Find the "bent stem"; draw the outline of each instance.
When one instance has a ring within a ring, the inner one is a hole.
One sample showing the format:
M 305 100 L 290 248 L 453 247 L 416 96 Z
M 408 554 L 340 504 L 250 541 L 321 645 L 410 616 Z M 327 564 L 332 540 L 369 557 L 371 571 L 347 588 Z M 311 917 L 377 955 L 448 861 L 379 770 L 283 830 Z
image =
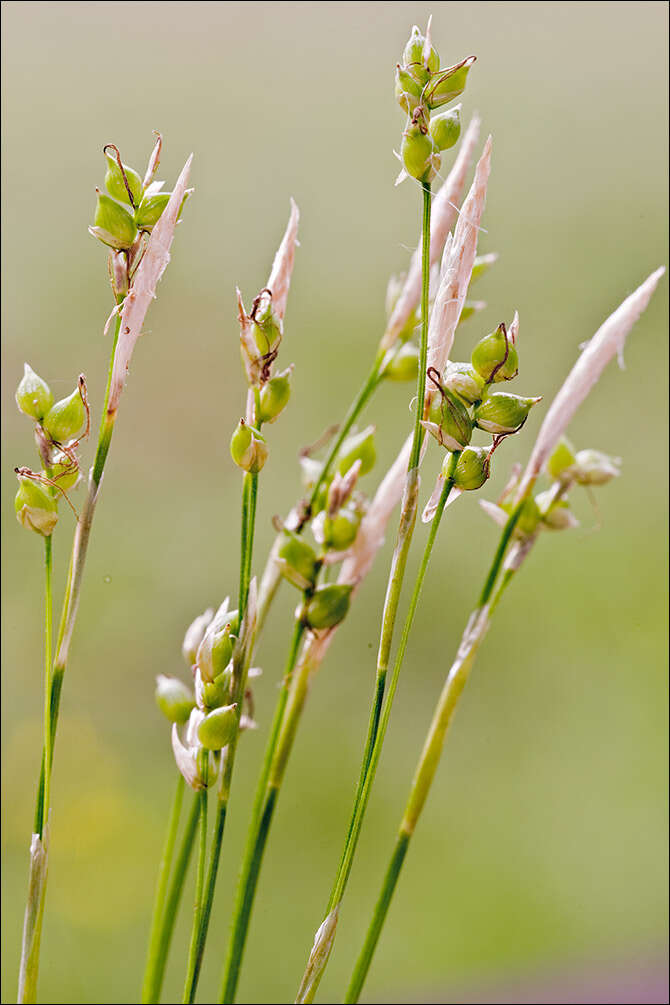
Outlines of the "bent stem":
M 284 770 L 306 694 L 308 667 L 306 660 L 294 680 L 294 672 L 305 627 L 302 618 L 297 618 L 289 654 L 258 781 L 233 913 L 231 932 L 220 1001 L 234 1001 L 263 854 Z M 296 701 L 296 691 L 301 699 Z
M 442 490 L 415 582 L 391 676 L 388 692 L 378 724 L 368 760 L 362 771 L 340 863 L 328 905 L 325 919 L 320 930 L 327 932 L 327 946 L 321 943 L 318 932 L 295 1002 L 312 1002 L 326 968 L 335 938 L 337 920 L 351 870 L 356 849 L 389 722 L 392 706 L 414 619 L 433 548 L 445 508 L 453 486 L 453 477 L 460 453 L 452 453 Z
M 358 957 L 344 1003 L 357 1003 L 371 963 L 410 842 L 433 781 L 441 755 L 447 730 L 482 641 L 489 627 L 491 617 L 516 570 L 511 568 L 506 569 L 496 590 L 493 592 L 511 535 L 518 519 L 522 503 L 519 503 L 509 518 L 501 536 L 500 542 L 482 592 L 479 605 L 470 616 L 455 660 L 451 667 L 435 710 L 414 776 L 393 851 L 362 949 Z
M 69 651 L 77 615 L 87 550 L 95 507 L 113 432 L 116 412 L 110 413 L 108 407 L 114 358 L 120 331 L 121 320 L 120 313 L 116 321 L 105 395 L 94 463 L 89 480 L 88 493 L 76 525 L 55 650 L 53 669 L 49 671 L 48 713 L 36 803 L 35 830 L 41 853 L 35 856 L 35 839 L 31 845 L 31 860 L 29 876 L 29 892 L 24 921 L 22 952 L 19 974 L 18 1002 L 34 1001 L 37 985 L 42 922 L 48 870 L 48 840 L 44 835 L 49 813 L 48 801 L 62 685 L 69 656 Z

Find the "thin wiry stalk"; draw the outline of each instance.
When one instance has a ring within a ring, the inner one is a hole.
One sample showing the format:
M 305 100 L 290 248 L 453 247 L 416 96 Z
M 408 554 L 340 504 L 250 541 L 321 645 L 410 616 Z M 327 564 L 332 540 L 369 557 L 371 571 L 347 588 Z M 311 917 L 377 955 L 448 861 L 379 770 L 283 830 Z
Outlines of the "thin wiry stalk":
M 186 1003 L 192 1002 L 195 994 L 195 973 L 197 961 L 205 891 L 205 881 L 207 854 L 207 820 L 208 798 L 207 778 L 209 758 L 209 752 L 205 749 L 201 755 L 201 770 L 204 781 L 203 787 L 198 794 L 200 839 L 196 878 L 195 898 L 188 964 L 182 1001 Z

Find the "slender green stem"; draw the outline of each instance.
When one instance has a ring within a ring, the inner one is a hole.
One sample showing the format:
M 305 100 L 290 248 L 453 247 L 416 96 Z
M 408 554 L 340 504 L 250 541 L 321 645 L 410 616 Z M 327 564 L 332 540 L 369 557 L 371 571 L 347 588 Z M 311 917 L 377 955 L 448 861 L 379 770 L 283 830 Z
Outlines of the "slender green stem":
M 162 914 L 156 951 L 151 960 L 151 966 L 145 977 L 142 994 L 142 1005 L 150 1005 L 159 1001 L 171 942 L 190 860 L 200 817 L 200 803 L 197 795 L 193 800 L 191 811 L 188 817 Z
M 383 612 L 375 681 L 366 740 L 352 814 L 344 850 L 329 903 L 326 918 L 334 917 L 348 878 L 358 833 L 355 825 L 365 794 L 365 786 L 380 725 L 387 674 L 395 624 L 417 512 L 418 490 L 418 472 L 424 435 L 421 424 L 425 396 L 428 344 L 428 316 L 430 263 L 431 183 L 423 183 L 422 188 L 423 201 L 422 214 L 422 261 L 421 328 L 416 396 L 416 409 L 407 475 L 403 497 L 397 538 L 391 565 Z M 311 953 L 298 995 L 297 1002 L 312 1002 L 327 963 L 334 939 L 335 930 L 333 925 L 328 931 L 329 946 L 325 951 L 320 944 L 318 935 Z
M 490 623 L 490 618 L 515 573 L 514 569 L 507 569 L 494 593 L 493 588 L 499 572 L 511 531 L 505 527 L 483 591 L 489 601 L 488 610 L 482 606 L 476 608 L 468 623 L 456 659 L 452 665 L 434 713 L 414 776 L 393 851 L 362 949 L 356 963 L 348 991 L 344 1000 L 347 1004 L 357 1002 L 370 966 L 383 926 L 412 835 L 426 800 L 438 766 L 447 730 L 479 649 Z
M 365 381 L 352 402 L 338 431 L 331 445 L 328 453 L 311 493 L 309 500 L 309 511 L 314 506 L 322 486 L 328 477 L 337 454 L 344 441 L 381 379 L 381 367 L 384 356 L 383 350 L 378 350 L 371 369 Z
M 116 324 L 95 459 L 87 496 L 75 530 L 66 586 L 47 698 L 49 713 L 37 792 L 36 833 L 40 841 L 40 852 L 37 856 L 32 846 L 29 879 L 29 892 L 24 921 L 22 953 L 19 975 L 19 1002 L 32 1000 L 28 996 L 36 993 L 42 924 L 48 869 L 48 842 L 40 840 L 48 820 L 49 807 L 48 803 L 62 683 L 69 655 L 69 649 L 76 620 L 88 544 L 95 505 L 114 426 L 114 416 L 107 413 L 114 357 L 120 330 L 121 319 L 119 314 Z
M 285 765 L 291 746 L 302 704 L 297 707 L 294 702 L 293 729 L 285 723 L 289 718 L 287 706 L 294 689 L 294 672 L 305 627 L 302 618 L 296 618 L 294 631 L 280 692 L 277 701 L 256 791 L 245 848 L 234 908 L 229 946 L 223 981 L 222 1000 L 233 1000 L 236 989 L 249 927 L 252 907 L 264 850 L 284 768 L 278 773 L 278 764 Z M 272 777 L 275 784 L 270 784 Z
M 42 839 L 43 830 L 48 818 L 48 808 L 50 804 L 50 786 L 52 743 L 51 738 L 51 716 L 50 705 L 51 683 L 52 645 L 52 572 L 53 568 L 52 545 L 52 536 L 48 535 L 45 539 L 45 605 L 44 614 L 45 618 L 44 631 L 44 699 L 43 747 L 45 759 L 45 766 L 44 783 L 42 795 L 42 809 L 40 815 L 39 825 L 35 830 Z
M 185 785 L 183 776 L 178 772 L 177 780 L 159 871 L 154 902 L 148 949 L 142 991 L 142 1002 L 148 1001 L 151 993 L 153 978 L 156 968 L 161 936 L 162 922 L 173 854 L 179 824 Z
M 208 797 L 207 779 L 209 758 L 208 750 L 202 750 L 200 756 L 200 768 L 205 784 L 198 794 L 200 838 L 196 878 L 195 898 L 192 928 L 186 977 L 182 1001 L 190 1004 L 194 999 L 196 983 L 195 974 L 204 899 L 206 862 L 207 858 L 207 819 Z

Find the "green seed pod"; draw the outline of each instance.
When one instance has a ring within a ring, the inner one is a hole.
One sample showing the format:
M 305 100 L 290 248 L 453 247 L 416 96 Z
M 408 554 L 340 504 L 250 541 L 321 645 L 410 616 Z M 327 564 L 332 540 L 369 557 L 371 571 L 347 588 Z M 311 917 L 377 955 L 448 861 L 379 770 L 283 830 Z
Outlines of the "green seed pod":
M 257 429 L 242 420 L 241 418 L 231 438 L 230 449 L 232 460 L 242 469 L 251 473 L 258 473 L 263 467 L 267 459 L 269 452 L 264 438 Z
M 490 469 L 489 448 L 469 447 L 464 448 L 458 459 L 454 473 L 454 486 L 464 491 L 477 490 L 485 483 L 489 476 Z M 450 459 L 448 454 L 443 463 L 442 471 L 446 476 Z
M 417 26 L 413 26 L 411 34 L 403 52 L 403 61 L 406 70 L 410 72 L 422 86 L 426 83 L 431 73 L 436 73 L 439 68 L 439 56 L 435 48 L 431 46 L 427 62 L 425 61 L 423 52 L 426 41 L 425 37 Z
M 620 459 L 612 457 L 598 450 L 586 449 L 578 452 L 576 456 L 576 480 L 580 485 L 591 486 L 604 485 L 620 474 Z
M 420 101 L 422 87 L 407 70 L 397 64 L 395 78 L 395 97 L 402 109 L 409 115 L 413 113 Z
M 449 450 L 453 451 L 460 450 L 469 444 L 473 429 L 472 421 L 465 405 L 461 399 L 451 391 L 445 389 L 441 392 L 436 392 L 432 400 L 429 415 L 429 421 L 439 428 L 435 431 L 429 426 L 429 431 L 435 435 L 439 442 Z
M 422 182 L 432 182 L 440 166 L 440 155 L 434 144 L 431 136 L 421 128 L 419 124 L 410 121 L 403 134 L 401 149 L 401 156 L 404 167 L 408 175 Z
M 315 582 L 318 569 L 318 561 L 316 553 L 309 543 L 295 533 L 284 529 L 284 538 L 278 550 L 278 562 L 282 574 L 287 580 L 298 588 L 304 590 L 312 586 Z
M 310 628 L 317 629 L 328 629 L 334 627 L 344 619 L 349 609 L 352 585 L 338 583 L 319 586 L 308 602 L 305 613 L 305 621 Z
M 226 670 L 217 676 L 213 682 L 204 682 L 202 690 L 203 702 L 204 707 L 208 709 L 216 708 L 230 703 L 231 694 L 232 672 L 232 666 L 229 665 Z
M 408 381 L 416 381 L 418 373 L 419 361 L 419 348 L 412 343 L 406 342 L 400 346 L 387 363 L 383 371 L 383 376 L 395 382 Z
M 476 426 L 492 434 L 507 434 L 515 432 L 523 425 L 532 407 L 540 401 L 542 397 L 528 398 L 505 392 L 489 393 L 475 408 L 474 416 Z
M 81 475 L 79 467 L 75 459 L 62 451 L 56 451 L 53 457 L 50 476 L 53 481 L 57 483 L 59 489 L 66 492 L 75 487 L 79 482 Z
M 46 537 L 51 535 L 58 520 L 57 503 L 49 489 L 38 481 L 18 473 L 19 489 L 15 498 L 15 510 L 18 521 L 22 526 Z
M 559 441 L 553 452 L 550 456 L 546 464 L 546 470 L 549 475 L 556 480 L 565 481 L 571 480 L 574 475 L 574 471 L 576 464 L 576 458 L 573 446 L 566 437 L 562 437 Z
M 361 466 L 359 476 L 366 474 L 373 468 L 376 460 L 376 450 L 374 440 L 375 426 L 370 426 L 359 433 L 352 434 L 345 439 L 339 451 L 335 462 L 337 471 L 343 475 L 350 469 L 357 460 L 361 460 Z
M 145 230 L 151 230 L 158 221 L 169 201 L 171 194 L 162 192 L 144 197 L 138 207 L 135 214 L 135 222 L 138 228 Z
M 354 541 L 357 535 L 361 520 L 361 513 L 352 507 L 348 506 L 340 509 L 336 515 L 332 517 L 325 516 L 323 527 L 324 544 L 329 548 L 339 551 L 347 549 Z
M 430 109 L 436 109 L 448 103 L 460 95 L 465 89 L 469 69 L 477 58 L 471 55 L 461 62 L 434 75 L 424 94 L 424 100 Z
M 156 679 L 155 699 L 158 707 L 169 721 L 181 725 L 187 721 L 192 710 L 195 706 L 195 701 L 193 693 L 183 682 L 176 678 L 163 675 L 159 675 Z
M 444 388 L 458 395 L 471 405 L 481 399 L 484 393 L 485 381 L 470 363 L 448 362 L 443 381 Z
M 20 411 L 40 422 L 48 412 L 53 404 L 53 395 L 47 383 L 33 371 L 28 364 L 24 362 L 24 374 L 17 388 L 15 398 Z
M 281 324 L 273 306 L 271 295 L 268 290 L 263 290 L 256 299 L 251 316 L 254 326 L 254 336 L 258 350 L 264 356 L 273 350 L 281 337 Z
M 237 704 L 230 704 L 215 709 L 205 716 L 198 728 L 198 740 L 203 747 L 208 750 L 220 750 L 230 742 L 234 735 L 237 728 Z
M 88 230 L 103 243 L 117 250 L 128 250 L 133 244 L 137 236 L 137 229 L 132 216 L 120 205 L 112 199 L 96 190 L 97 194 L 97 203 L 93 226 Z
M 279 416 L 288 403 L 291 392 L 291 386 L 292 366 L 272 378 L 264 384 L 260 392 L 260 421 L 266 423 L 273 423 Z
M 54 442 L 63 443 L 75 438 L 86 422 L 86 412 L 80 392 L 77 388 L 67 397 L 56 402 L 51 408 L 44 419 L 43 427 Z
M 105 150 L 105 155 L 107 162 L 107 171 L 105 177 L 105 187 L 110 196 L 114 199 L 127 204 L 131 204 L 127 189 L 123 179 L 123 175 L 116 158 Z M 142 199 L 143 181 L 139 174 L 129 166 L 124 164 L 123 168 L 136 208 Z
M 514 379 L 518 372 L 518 355 L 515 348 L 507 334 L 505 325 L 501 323 L 496 330 L 483 338 L 477 343 L 472 352 L 471 360 L 474 367 L 487 383 Z
M 443 151 L 454 146 L 458 140 L 461 132 L 460 112 L 461 106 L 459 105 L 447 111 L 432 117 L 430 123 L 430 134 L 436 147 L 439 151 Z

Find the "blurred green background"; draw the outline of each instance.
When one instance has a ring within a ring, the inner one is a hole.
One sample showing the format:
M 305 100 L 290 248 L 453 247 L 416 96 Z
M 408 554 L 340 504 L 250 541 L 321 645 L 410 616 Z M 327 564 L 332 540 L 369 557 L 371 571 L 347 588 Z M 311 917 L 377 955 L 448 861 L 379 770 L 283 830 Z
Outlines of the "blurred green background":
M 577 346 L 666 255 L 666 5 L 662 3 L 7 3 L 2 4 L 4 72 L 4 368 L 3 883 L 3 1001 L 14 998 L 41 723 L 42 544 L 13 520 L 14 465 L 35 463 L 30 424 L 17 413 L 12 396 L 26 358 L 61 397 L 85 371 L 94 409 L 99 410 L 110 343 L 101 332 L 111 305 L 104 250 L 86 232 L 104 174 L 101 146 L 113 140 L 131 164 L 144 165 L 156 127 L 165 137 L 161 176 L 171 182 L 192 150 L 196 188 L 132 365 L 98 509 L 59 731 L 53 795 L 53 843 L 40 991 L 46 1002 L 137 1002 L 155 872 L 175 775 L 167 728 L 152 702 L 155 673 L 181 673 L 182 631 L 198 612 L 237 589 L 239 478 L 228 457 L 228 436 L 244 405 L 234 302 L 235 283 L 249 301 L 264 283 L 294 195 L 302 211 L 301 231 L 281 359 L 296 364 L 292 405 L 270 433 L 271 458 L 262 475 L 256 569 L 272 538 L 271 515 L 286 512 L 297 495 L 296 449 L 342 415 L 368 366 L 383 325 L 387 276 L 404 267 L 418 230 L 419 197 L 411 183 L 393 188 L 403 119 L 393 99 L 393 70 L 411 25 L 434 14 L 434 39 L 445 63 L 478 54 L 463 101 L 465 118 L 476 108 L 494 137 L 493 167 L 480 249 L 500 252 L 500 263 L 476 291 L 491 306 L 459 331 L 456 356 L 467 357 L 475 338 L 520 309 L 521 393 L 553 395 L 576 356 Z M 545 538 L 506 600 L 479 660 L 406 866 L 367 987 L 369 1001 L 449 1000 L 485 983 L 492 997 L 509 981 L 617 964 L 639 971 L 662 956 L 666 926 L 665 408 L 667 283 L 665 279 L 626 349 L 626 373 L 611 367 L 572 425 L 572 439 L 622 456 L 624 476 L 598 494 L 602 526 L 584 499 L 581 530 Z M 243 1002 L 291 1002 L 339 855 L 363 742 L 390 540 L 314 685 L 286 779 L 264 868 L 240 992 Z M 431 709 L 498 536 L 471 498 L 451 509 L 434 559 L 321 1001 L 339 1001 L 366 926 Z M 243 738 L 201 999 L 214 1000 L 250 800 L 297 597 L 285 588 L 259 649 L 264 675 L 256 690 L 260 730 Z M 407 386 L 385 387 L 365 416 L 378 425 L 380 474 L 409 427 Z M 499 457 L 492 499 L 514 460 L 525 458 L 541 420 L 541 407 Z M 164 1000 L 180 996 L 189 911 L 182 911 Z M 59 585 L 64 575 L 72 518 L 64 505 L 55 544 Z M 423 484 L 427 495 L 439 456 L 431 449 Z

